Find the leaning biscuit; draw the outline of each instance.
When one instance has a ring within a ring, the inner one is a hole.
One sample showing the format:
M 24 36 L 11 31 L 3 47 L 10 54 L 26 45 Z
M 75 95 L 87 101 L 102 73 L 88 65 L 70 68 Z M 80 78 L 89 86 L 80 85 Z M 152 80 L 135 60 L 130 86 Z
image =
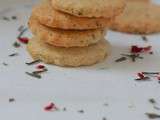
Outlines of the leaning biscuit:
M 60 66 L 69 66 L 74 67 L 91 65 L 101 61 L 104 60 L 105 57 L 109 55 L 110 50 L 110 46 L 108 42 L 106 40 L 102 40 L 98 43 L 87 47 L 77 48 L 78 47 L 68 48 L 55 47 L 44 43 L 43 40 L 41 40 L 37 38 L 32 38 L 27 46 L 27 48 L 32 57 L 36 60 L 39 59 L 46 63 L 50 64 L 54 64 Z
M 133 1 L 131 2 L 127 2 L 127 5 L 125 10 L 124 13 L 117 17 L 113 23 L 111 27 L 113 30 L 117 30 L 118 31 L 131 33 L 142 34 L 146 34 L 160 32 L 160 8 L 159 6 L 148 2 L 143 2 Z
M 125 0 L 52 0 L 52 6 L 56 9 L 60 11 L 62 11 L 70 14 L 73 15 L 80 17 L 98 17 L 111 18 L 116 16 L 120 14 L 123 10 L 125 6 Z
M 88 46 L 88 45 L 97 43 L 99 41 L 104 38 L 105 30 L 101 29 L 93 30 L 66 30 L 56 29 L 50 28 L 40 24 L 37 20 L 37 19 L 32 16 L 31 17 L 29 21 L 29 27 L 33 34 L 43 40 L 47 43 L 51 45 L 62 47 L 79 47 Z
M 41 24 L 46 25 L 50 27 L 64 29 L 74 29 L 78 30 L 91 29 L 103 28 L 107 27 L 111 24 L 113 20 L 109 18 L 82 18 L 73 16 L 56 10 L 52 8 L 51 3 L 50 5 L 50 0 L 45 0 L 45 1 L 38 5 L 33 8 L 32 12 L 33 16 L 34 16 L 38 19 Z

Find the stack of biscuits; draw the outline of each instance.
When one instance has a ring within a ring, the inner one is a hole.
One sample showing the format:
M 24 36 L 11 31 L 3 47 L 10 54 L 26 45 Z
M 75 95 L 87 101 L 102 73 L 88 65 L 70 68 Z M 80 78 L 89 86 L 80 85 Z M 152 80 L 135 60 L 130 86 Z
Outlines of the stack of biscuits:
M 110 46 L 108 42 L 104 38 L 107 29 L 111 24 L 115 17 L 120 14 L 123 10 L 125 5 L 124 4 L 124 0 L 45 0 L 33 8 L 32 14 L 29 20 L 29 27 L 34 36 L 30 41 L 27 48 L 33 59 L 37 60 L 37 59 L 49 64 L 54 64 L 60 66 L 70 66 L 75 67 L 80 66 L 91 65 L 101 61 L 109 55 L 110 50 Z

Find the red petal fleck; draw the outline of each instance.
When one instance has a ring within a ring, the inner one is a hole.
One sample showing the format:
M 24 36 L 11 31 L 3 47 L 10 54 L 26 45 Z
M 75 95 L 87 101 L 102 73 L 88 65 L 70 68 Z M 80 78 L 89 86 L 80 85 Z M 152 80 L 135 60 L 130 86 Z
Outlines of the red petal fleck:
M 140 79 L 144 79 L 145 77 L 143 73 L 139 73 L 137 74 Z
M 43 65 L 39 65 L 35 68 L 40 69 L 44 69 L 46 67 Z
M 27 44 L 29 41 L 30 40 L 26 37 L 21 37 L 17 39 L 22 43 Z
M 157 76 L 157 79 L 160 80 L 160 76 Z
M 138 53 L 147 52 L 151 52 L 154 53 L 151 51 L 152 47 L 152 46 L 143 47 L 139 47 L 135 45 L 131 47 L 131 53 Z
M 139 53 L 143 51 L 143 48 L 136 46 L 132 46 L 131 49 L 131 53 Z
M 45 107 L 44 110 L 48 111 L 57 110 L 58 109 L 55 105 L 54 103 L 51 103 Z
M 153 46 L 146 46 L 148 47 L 144 47 L 143 50 L 144 52 L 148 52 L 151 51 L 152 47 Z

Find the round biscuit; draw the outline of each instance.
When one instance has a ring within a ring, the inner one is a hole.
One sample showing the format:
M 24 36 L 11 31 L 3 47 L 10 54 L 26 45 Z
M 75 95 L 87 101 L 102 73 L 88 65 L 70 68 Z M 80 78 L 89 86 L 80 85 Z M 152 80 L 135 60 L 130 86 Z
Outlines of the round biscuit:
M 62 47 L 79 47 L 88 46 L 88 45 L 97 43 L 99 41 L 104 38 L 105 32 L 105 30 L 104 29 L 86 30 L 66 30 L 50 28 L 46 26 L 40 24 L 36 18 L 32 16 L 31 16 L 28 24 L 30 29 L 34 35 L 43 40 L 47 43 L 51 45 Z
M 100 62 L 109 55 L 110 49 L 110 45 L 106 40 L 102 40 L 96 44 L 86 47 L 79 48 L 75 47 L 71 48 L 67 48 L 55 47 L 47 44 L 42 40 L 41 40 L 38 38 L 35 38 L 31 39 L 27 46 L 27 49 L 31 55 L 35 60 L 39 59 L 48 64 L 54 64 L 60 66 L 78 67 L 79 66 L 87 66 L 92 65 L 96 63 Z
M 56 9 L 60 11 L 62 11 L 70 14 L 73 15 L 80 17 L 97 17 L 112 18 L 120 14 L 123 10 L 125 6 L 125 0 L 52 0 L 52 6 Z
M 49 0 L 47 0 L 34 7 L 32 11 L 33 16 L 34 16 L 38 19 L 40 23 L 46 25 L 50 27 L 64 29 L 73 29 L 80 30 L 91 29 L 95 29 L 109 27 L 113 20 L 109 18 L 88 18 L 84 17 L 84 18 L 72 16 L 72 15 L 61 12 L 54 9 L 52 7 Z
M 127 5 L 125 10 L 124 13 L 117 17 L 111 26 L 111 29 L 123 32 L 125 32 L 137 34 L 148 34 L 153 33 L 160 32 L 160 6 L 158 5 L 153 4 L 148 2 L 142 2 L 134 1 L 136 2 L 131 1 L 133 2 L 127 2 Z

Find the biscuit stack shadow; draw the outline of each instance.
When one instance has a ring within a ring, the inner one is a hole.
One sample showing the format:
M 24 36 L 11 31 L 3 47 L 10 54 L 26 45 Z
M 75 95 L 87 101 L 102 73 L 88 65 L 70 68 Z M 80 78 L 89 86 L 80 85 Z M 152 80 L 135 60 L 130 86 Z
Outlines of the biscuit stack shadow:
M 61 66 L 70 66 L 75 67 L 80 66 L 91 65 L 99 62 L 103 60 L 109 55 L 110 50 L 110 46 L 109 44 L 104 38 L 106 32 L 106 28 L 108 28 L 112 22 L 112 21 L 114 17 L 107 17 L 109 18 L 101 17 L 94 17 L 88 16 L 90 17 L 82 16 L 77 16 L 74 14 L 59 10 L 60 9 L 55 9 L 54 4 L 55 3 L 50 1 L 52 0 L 46 0 L 41 3 L 33 8 L 32 14 L 29 20 L 29 27 L 34 36 L 30 41 L 27 47 L 28 50 L 31 55 L 35 60 L 39 59 L 46 63 L 51 64 L 53 64 Z

